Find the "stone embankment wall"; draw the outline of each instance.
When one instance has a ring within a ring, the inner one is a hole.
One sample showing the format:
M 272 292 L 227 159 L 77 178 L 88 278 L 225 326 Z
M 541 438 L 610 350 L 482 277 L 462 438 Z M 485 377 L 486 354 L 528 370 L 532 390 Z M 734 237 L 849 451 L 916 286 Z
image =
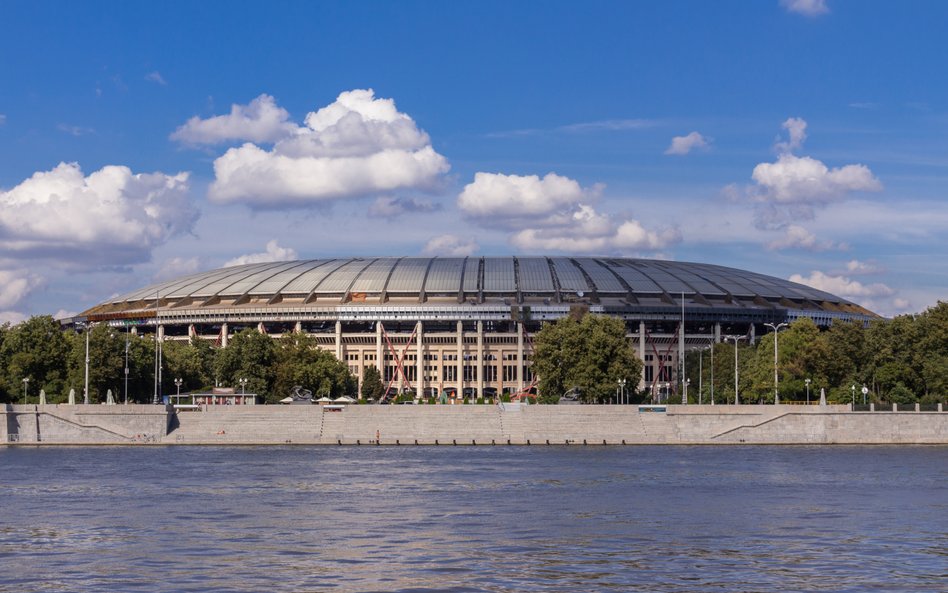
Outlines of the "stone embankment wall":
M 665 412 L 640 412 L 638 406 L 525 406 L 509 404 L 498 406 L 387 406 L 353 405 L 337 410 L 315 406 L 224 406 L 176 413 L 168 406 L 7 406 L 0 408 L 6 421 L 0 421 L 0 442 L 19 444 L 276 444 L 493 445 L 716 444 L 948 444 L 948 412 L 850 412 L 848 406 L 745 405 L 737 406 L 667 406 Z

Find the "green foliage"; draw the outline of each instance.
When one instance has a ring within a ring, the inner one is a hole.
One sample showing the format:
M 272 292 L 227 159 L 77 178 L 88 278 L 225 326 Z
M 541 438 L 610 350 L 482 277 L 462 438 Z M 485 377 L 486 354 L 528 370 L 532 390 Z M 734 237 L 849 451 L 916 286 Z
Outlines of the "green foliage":
M 367 399 L 372 399 L 378 402 L 384 393 L 384 388 L 379 370 L 373 365 L 369 365 L 363 369 L 363 377 L 361 391 L 362 398 Z
M 215 379 L 222 386 L 239 387 L 239 379 L 247 379 L 246 393 L 255 393 L 265 398 L 267 402 L 275 402 L 287 395 L 272 391 L 275 377 L 276 349 L 272 338 L 253 329 L 246 329 L 232 336 L 229 341 L 228 347 L 217 350 L 214 360 Z
M 0 361 L 3 365 L 2 372 L 2 396 L 6 401 L 23 403 L 23 378 L 29 378 L 28 389 L 32 403 L 37 403 L 40 389 L 44 389 L 49 397 L 48 401 L 53 402 L 56 395 L 62 393 L 66 384 L 66 363 L 69 350 L 68 341 L 59 324 L 50 316 L 36 316 L 13 327 L 3 326 L 0 348 Z
M 637 385 L 641 372 L 642 364 L 635 355 L 626 334 L 625 325 L 621 319 L 586 313 L 578 318 L 570 316 L 545 325 L 537 334 L 534 341 L 533 369 L 539 379 L 540 399 L 542 403 L 556 403 L 563 394 L 572 389 L 579 389 L 583 401 L 589 403 L 605 402 L 614 397 L 618 380 L 623 379 L 630 385 Z
M 294 387 L 298 385 L 313 392 L 315 397 L 327 396 L 334 399 L 341 396 L 354 394 L 356 390 L 356 382 L 345 364 L 337 359 L 332 353 L 320 349 L 314 339 L 302 334 L 287 334 L 276 344 L 275 355 L 275 371 L 272 391 L 267 401 L 277 401 L 288 396 Z

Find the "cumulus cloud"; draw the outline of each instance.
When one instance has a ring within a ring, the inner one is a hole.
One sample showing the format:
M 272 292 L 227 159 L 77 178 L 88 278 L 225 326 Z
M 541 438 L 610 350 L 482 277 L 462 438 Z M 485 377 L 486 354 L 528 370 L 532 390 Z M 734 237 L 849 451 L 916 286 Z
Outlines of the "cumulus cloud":
M 784 121 L 782 126 L 788 133 L 788 140 L 782 140 L 779 139 L 775 142 L 774 149 L 780 154 L 788 153 L 801 148 L 807 137 L 806 130 L 808 123 L 801 118 L 797 118 L 791 117 Z
M 867 275 L 878 274 L 884 272 L 884 268 L 875 262 L 865 262 L 853 259 L 846 263 L 846 270 L 849 274 L 860 275 Z
M 95 129 L 78 126 L 65 124 L 58 124 L 57 129 L 62 132 L 77 137 L 95 133 Z
M 398 111 L 392 99 L 376 99 L 372 90 L 355 90 L 341 93 L 333 103 L 307 115 L 304 126 L 295 128 L 292 134 L 278 139 L 270 151 L 251 143 L 230 149 L 214 162 L 215 180 L 210 188 L 209 197 L 217 203 L 242 203 L 258 208 L 303 207 L 335 200 L 403 190 L 435 191 L 443 182 L 443 176 L 450 168 L 446 158 L 434 151 L 427 134 L 418 128 L 410 117 Z
M 816 236 L 806 229 L 797 225 L 790 225 L 784 229 L 784 235 L 768 244 L 768 248 L 772 250 L 777 250 L 793 248 L 798 248 L 813 251 L 824 251 L 832 249 L 845 249 L 848 245 L 836 243 L 826 240 L 818 240 Z
M 896 290 L 882 283 L 865 284 L 843 275 L 834 275 L 815 270 L 808 276 L 797 274 L 792 275 L 788 280 L 807 285 L 853 301 L 870 310 L 886 315 L 905 310 L 910 307 L 909 301 L 896 295 Z
M 780 0 L 780 4 L 786 11 L 803 15 L 809 17 L 815 17 L 829 12 L 829 8 L 826 4 L 826 0 Z
M 581 202 L 597 199 L 603 186 L 584 188 L 574 180 L 551 172 L 541 178 L 536 175 L 522 176 L 477 172 L 474 181 L 466 186 L 458 197 L 457 204 L 461 211 L 470 217 L 490 220 L 495 223 L 509 223 L 515 225 L 514 219 L 548 217 L 564 210 L 572 210 Z
M 25 270 L 0 270 L 0 309 L 4 309 L 15 307 L 37 287 L 41 284 L 41 279 L 37 276 Z
M 155 274 L 153 279 L 156 281 L 162 281 L 193 274 L 199 271 L 203 267 L 199 257 L 186 258 L 176 257 L 165 262 Z
M 683 136 L 674 136 L 669 147 L 664 153 L 667 155 L 685 155 L 696 149 L 704 149 L 709 146 L 710 140 L 696 131 Z
M 796 156 L 792 151 L 800 149 L 807 137 L 807 122 L 801 118 L 789 118 L 781 125 L 787 132 L 787 138 L 776 142 L 774 147 L 778 154 L 777 161 L 760 163 L 754 167 L 752 174 L 753 185 L 743 186 L 731 185 L 724 189 L 724 194 L 734 201 L 748 200 L 754 203 L 755 225 L 761 229 L 783 229 L 799 220 L 813 220 L 816 208 L 822 208 L 833 202 L 842 200 L 854 192 L 874 192 L 883 190 L 882 184 L 867 166 L 860 164 L 853 164 L 830 168 L 821 161 L 809 156 Z
M 294 249 L 281 247 L 278 244 L 277 240 L 272 240 L 267 243 L 265 252 L 243 255 L 230 260 L 224 263 L 223 267 L 229 267 L 248 264 L 289 261 L 298 259 L 298 254 Z
M 289 113 L 284 109 L 277 106 L 274 97 L 262 94 L 246 105 L 233 104 L 229 114 L 203 119 L 196 116 L 191 118 L 171 134 L 170 138 L 188 146 L 210 145 L 233 141 L 245 141 L 267 143 L 274 142 L 292 135 L 297 129 L 296 125 L 288 121 Z
M 422 251 L 422 255 L 430 256 L 451 257 L 462 257 L 474 254 L 479 248 L 478 244 L 472 239 L 466 239 L 450 234 L 445 234 L 433 238 L 428 241 Z
M 156 83 L 162 86 L 166 86 L 167 84 L 166 80 L 163 77 L 158 71 L 153 71 L 145 75 L 144 79 L 147 81 Z
M 518 249 L 530 252 L 543 251 L 553 251 L 583 253 L 599 253 L 624 252 L 661 249 L 680 242 L 682 234 L 676 229 L 666 229 L 659 231 L 649 231 L 637 220 L 626 220 L 616 223 L 611 217 L 597 212 L 590 206 L 581 204 L 569 217 L 555 221 L 542 228 L 526 228 L 514 234 L 511 238 L 511 243 Z
M 73 317 L 78 316 L 79 312 L 68 310 L 63 309 L 59 309 L 57 312 L 53 314 L 53 318 L 57 320 L 66 319 Z
M 135 174 L 127 167 L 109 165 L 85 177 L 78 163 L 61 163 L 51 170 L 38 172 L 8 191 L 0 191 L 0 249 L 21 258 L 43 259 L 80 266 L 123 265 L 148 261 L 153 248 L 166 242 L 170 237 L 190 231 L 199 214 L 190 200 L 188 174 L 167 175 L 163 173 Z
M 25 314 L 15 311 L 0 311 L 0 324 L 4 324 L 17 325 L 21 323 L 27 319 L 27 316 Z
M 432 203 L 430 200 L 415 198 L 399 198 L 391 196 L 381 196 L 374 201 L 370 206 L 367 213 L 371 217 L 392 219 L 407 213 L 420 213 L 433 212 L 440 209 L 440 205 Z

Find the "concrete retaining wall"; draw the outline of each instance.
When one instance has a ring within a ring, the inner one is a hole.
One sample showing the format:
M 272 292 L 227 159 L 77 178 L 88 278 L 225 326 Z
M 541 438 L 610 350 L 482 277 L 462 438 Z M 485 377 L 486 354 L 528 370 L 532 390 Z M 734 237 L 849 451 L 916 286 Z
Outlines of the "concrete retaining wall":
M 524 406 L 509 404 L 498 406 L 391 406 L 351 405 L 337 411 L 316 406 L 224 406 L 176 413 L 164 406 L 5 406 L 5 422 L 0 422 L 0 442 L 39 444 L 161 443 L 166 444 L 371 444 L 397 445 L 611 444 L 948 444 L 948 412 L 850 412 L 848 406 L 745 405 L 694 406 L 669 405 L 664 412 L 640 412 L 638 406 Z

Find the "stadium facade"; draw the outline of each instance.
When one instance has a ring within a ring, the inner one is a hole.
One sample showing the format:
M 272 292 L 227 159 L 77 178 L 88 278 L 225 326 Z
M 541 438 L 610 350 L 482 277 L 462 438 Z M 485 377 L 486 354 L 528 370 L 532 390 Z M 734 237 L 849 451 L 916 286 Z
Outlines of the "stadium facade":
M 678 363 L 686 349 L 703 348 L 728 335 L 746 336 L 751 342 L 770 325 L 807 317 L 826 327 L 835 319 L 865 321 L 877 316 L 858 305 L 814 288 L 761 274 L 709 264 L 622 258 L 576 257 L 509 257 L 367 257 L 250 264 L 190 275 L 115 297 L 83 313 L 76 321 L 132 327 L 136 333 L 156 333 L 163 340 L 209 340 L 225 347 L 233 333 L 249 328 L 276 336 L 291 332 L 305 332 L 343 361 L 361 381 L 366 366 L 377 366 L 390 386 L 420 395 L 447 390 L 479 395 L 528 390 L 534 380 L 530 372 L 531 335 L 545 322 L 562 318 L 578 308 L 623 319 L 630 339 L 644 365 L 639 388 L 672 390 L 678 381 Z

